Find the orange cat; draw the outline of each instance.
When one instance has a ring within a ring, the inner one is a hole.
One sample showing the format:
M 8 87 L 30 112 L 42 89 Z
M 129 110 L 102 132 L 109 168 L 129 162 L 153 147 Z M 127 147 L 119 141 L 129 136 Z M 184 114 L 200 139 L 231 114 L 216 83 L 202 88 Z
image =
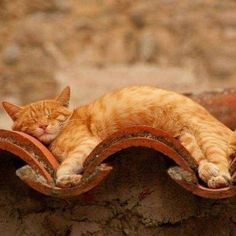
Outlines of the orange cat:
M 148 125 L 154 127 L 160 128 L 170 133 L 180 141 L 196 160 L 199 165 L 198 171 L 201 179 L 205 181 L 210 188 L 218 188 L 230 185 L 231 178 L 229 171 L 230 155 L 235 152 L 236 146 L 236 142 L 230 142 L 234 139 L 235 133 L 218 121 L 212 116 L 202 107 L 188 98 L 174 92 L 162 90 L 157 88 L 136 86 L 122 89 L 108 94 L 87 105 L 77 108 L 73 112 L 68 109 L 70 95 L 70 91 L 69 87 L 65 88 L 62 92 L 56 99 L 40 101 L 21 107 L 11 104 L 7 102 L 3 102 L 3 106 L 14 122 L 13 126 L 13 130 L 22 131 L 31 135 L 48 145 L 52 153 L 57 157 L 61 164 L 56 173 L 56 182 L 59 187 L 67 187 L 75 185 L 80 181 L 83 168 L 83 164 L 86 158 L 96 145 L 113 133 L 118 130 L 125 127 L 135 125 Z

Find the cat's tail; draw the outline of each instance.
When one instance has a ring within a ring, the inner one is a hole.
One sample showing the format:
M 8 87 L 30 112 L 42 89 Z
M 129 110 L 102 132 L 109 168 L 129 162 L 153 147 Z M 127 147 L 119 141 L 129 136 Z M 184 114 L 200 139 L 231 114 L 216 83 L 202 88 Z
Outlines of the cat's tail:
M 233 130 L 230 140 L 230 146 L 232 150 L 231 149 L 230 155 L 231 153 L 233 157 L 234 156 L 236 155 L 236 129 L 234 132 Z
M 236 147 L 236 131 L 235 129 L 232 133 L 230 140 L 230 144 Z

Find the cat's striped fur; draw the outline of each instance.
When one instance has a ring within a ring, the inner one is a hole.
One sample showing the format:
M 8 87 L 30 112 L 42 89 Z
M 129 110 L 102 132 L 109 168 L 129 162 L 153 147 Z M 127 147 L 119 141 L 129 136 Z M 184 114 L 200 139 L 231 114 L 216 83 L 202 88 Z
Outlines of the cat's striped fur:
M 236 149 L 234 132 L 225 126 L 208 113 L 204 108 L 185 96 L 172 92 L 152 87 L 140 86 L 126 88 L 109 93 L 89 104 L 76 108 L 72 113 L 67 107 L 69 102 L 70 90 L 68 87 L 55 99 L 36 102 L 23 107 L 20 107 L 3 101 L 3 106 L 14 122 L 13 129 L 25 132 L 36 137 L 41 141 L 49 145 L 51 151 L 57 157 L 61 164 L 57 172 L 57 185 L 63 187 L 71 186 L 80 182 L 84 161 L 97 144 L 119 129 L 129 126 L 136 125 L 147 125 L 163 129 L 179 139 L 181 143 L 185 146 L 196 160 L 199 165 L 199 175 L 202 180 L 206 182 L 209 187 L 214 188 L 224 187 L 230 184 L 231 177 L 228 170 L 230 161 L 230 156 Z

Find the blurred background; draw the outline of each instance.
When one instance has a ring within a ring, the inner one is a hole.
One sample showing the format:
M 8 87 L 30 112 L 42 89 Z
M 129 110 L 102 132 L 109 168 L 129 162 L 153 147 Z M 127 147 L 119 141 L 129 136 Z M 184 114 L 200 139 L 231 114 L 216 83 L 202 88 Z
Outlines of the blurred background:
M 230 0 L 219 1 L 209 0 L 106 0 L 4 0 L 0 0 L 0 100 L 6 100 L 21 105 L 40 99 L 54 97 L 65 85 L 70 85 L 72 90 L 72 106 L 83 104 L 114 88 L 122 87 L 133 84 L 145 84 L 157 86 L 183 92 L 210 90 L 217 88 L 234 87 L 236 80 L 236 1 Z M 1 109 L 0 114 L 0 128 L 8 128 L 11 122 Z

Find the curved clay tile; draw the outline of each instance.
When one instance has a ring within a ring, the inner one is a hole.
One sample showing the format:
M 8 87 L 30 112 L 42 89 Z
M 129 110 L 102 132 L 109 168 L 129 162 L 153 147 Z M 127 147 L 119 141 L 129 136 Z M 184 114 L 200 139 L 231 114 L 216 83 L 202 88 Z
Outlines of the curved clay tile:
M 162 130 L 144 126 L 136 126 L 121 130 L 99 144 L 88 157 L 85 163 L 85 169 L 81 183 L 77 186 L 69 188 L 59 188 L 55 186 L 54 179 L 54 174 L 59 164 L 55 158 L 46 147 L 34 138 L 26 134 L 19 132 L 4 130 L 0 130 L 0 149 L 10 152 L 24 160 L 27 164 L 16 171 L 16 174 L 27 184 L 34 189 L 44 194 L 52 196 L 64 198 L 77 196 L 88 191 L 96 186 L 112 171 L 112 167 L 103 162 L 111 155 L 121 150 L 131 147 L 147 147 L 155 150 L 163 154 L 168 158 L 172 159 L 176 164 L 176 166 L 169 168 L 167 172 L 173 180 L 187 190 L 199 196 L 210 198 L 224 198 L 231 197 L 236 195 L 236 186 L 218 189 L 210 189 L 204 186 L 198 181 L 197 172 L 197 164 L 185 148 L 180 143 L 180 142 L 167 133 Z M 236 93 L 233 89 L 221 92 L 206 93 L 190 96 L 206 107 L 223 122 L 232 128 L 236 128 Z M 236 157 L 231 165 L 231 173 L 236 179 Z

